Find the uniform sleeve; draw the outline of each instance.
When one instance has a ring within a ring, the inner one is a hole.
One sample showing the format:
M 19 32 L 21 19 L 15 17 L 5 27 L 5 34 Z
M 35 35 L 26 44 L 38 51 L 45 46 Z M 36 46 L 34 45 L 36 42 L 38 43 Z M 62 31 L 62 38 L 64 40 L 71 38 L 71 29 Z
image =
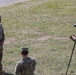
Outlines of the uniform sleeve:
M 21 75 L 20 71 L 21 73 L 21 70 L 20 63 L 18 63 L 15 68 L 15 74 L 13 75 Z
M 33 58 L 33 66 L 35 72 L 36 62 Z
M 3 36 L 2 40 L 3 44 L 5 40 L 5 34 L 3 32 Z
M 36 61 L 34 59 L 34 64 L 36 67 Z
M 2 40 L 1 38 L 0 42 L 4 43 L 5 39 L 5 36 L 3 27 L 2 26 L 2 31 L 3 35 L 2 33 Z
M 3 36 L 2 41 L 4 44 L 5 39 L 4 28 L 3 30 Z

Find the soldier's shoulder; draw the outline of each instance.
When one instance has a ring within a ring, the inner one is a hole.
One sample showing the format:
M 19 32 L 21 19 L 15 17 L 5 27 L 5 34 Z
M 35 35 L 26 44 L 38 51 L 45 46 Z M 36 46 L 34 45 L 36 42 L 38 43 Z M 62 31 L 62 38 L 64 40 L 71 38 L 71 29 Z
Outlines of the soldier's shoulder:
M 33 59 L 29 57 L 28 56 L 26 60 L 28 61 L 32 61 Z
M 24 64 L 22 63 L 25 61 L 21 60 L 17 62 L 17 66 L 18 65 Z
M 28 60 L 26 61 L 32 62 L 36 62 L 35 59 L 28 57 Z
M 35 61 L 35 59 L 33 58 L 29 58 L 32 60 L 30 61 Z
M 35 59 L 31 57 L 27 57 L 27 59 L 32 60 L 33 60 Z

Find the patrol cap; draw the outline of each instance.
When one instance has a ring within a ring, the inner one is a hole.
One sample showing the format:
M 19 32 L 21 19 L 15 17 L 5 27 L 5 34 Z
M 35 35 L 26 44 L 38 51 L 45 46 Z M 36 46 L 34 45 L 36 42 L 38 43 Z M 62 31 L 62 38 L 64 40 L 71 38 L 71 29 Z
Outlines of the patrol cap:
M 23 47 L 21 51 L 21 54 L 25 55 L 28 54 L 28 48 Z
M 28 48 L 23 47 L 22 50 L 23 51 L 28 51 Z

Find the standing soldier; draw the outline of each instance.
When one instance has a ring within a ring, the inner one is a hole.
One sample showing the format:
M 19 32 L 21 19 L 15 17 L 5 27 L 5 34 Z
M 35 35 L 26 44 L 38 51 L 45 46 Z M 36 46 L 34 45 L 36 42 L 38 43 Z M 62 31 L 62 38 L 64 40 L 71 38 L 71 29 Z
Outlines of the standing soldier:
M 0 75 L 3 75 L 3 69 L 2 71 L 3 67 L 2 69 L 2 63 L 3 51 L 3 45 L 5 38 L 4 32 L 1 22 L 1 15 L 0 17 Z
M 35 60 L 30 58 L 29 56 L 28 58 L 28 48 L 22 48 L 21 54 L 23 59 L 19 61 L 17 65 L 16 66 L 15 71 L 15 75 L 34 75 L 35 68 L 36 64 Z

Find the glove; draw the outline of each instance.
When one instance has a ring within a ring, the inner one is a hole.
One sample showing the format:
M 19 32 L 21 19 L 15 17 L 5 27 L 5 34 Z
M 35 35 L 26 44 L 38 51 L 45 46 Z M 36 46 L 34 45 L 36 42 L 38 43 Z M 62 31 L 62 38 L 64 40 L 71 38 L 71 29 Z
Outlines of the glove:
M 70 36 L 70 39 L 75 42 L 76 42 L 76 36 L 75 35 L 71 35 L 73 36 Z

